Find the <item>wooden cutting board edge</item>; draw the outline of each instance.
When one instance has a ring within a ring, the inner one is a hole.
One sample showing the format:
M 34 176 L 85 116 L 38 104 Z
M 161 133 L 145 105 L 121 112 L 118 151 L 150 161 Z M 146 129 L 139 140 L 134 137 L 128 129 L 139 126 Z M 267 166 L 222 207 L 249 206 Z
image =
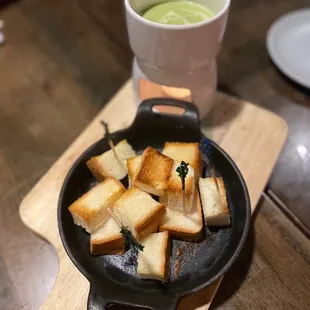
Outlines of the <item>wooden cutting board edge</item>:
M 85 309 L 86 305 L 89 287 L 88 281 L 74 266 L 66 254 L 61 242 L 58 232 L 56 211 L 60 189 L 63 181 L 72 164 L 85 149 L 100 138 L 102 134 L 102 130 L 99 120 L 104 119 L 112 124 L 110 128 L 114 131 L 128 126 L 134 118 L 136 107 L 134 101 L 127 98 L 134 98 L 130 80 L 128 81 L 100 112 L 81 134 L 61 156 L 23 200 L 20 206 L 20 216 L 24 224 L 39 236 L 52 244 L 56 249 L 59 260 L 59 269 L 55 283 L 46 301 L 41 309 Z M 245 179 L 249 189 L 253 211 L 267 182 L 278 157 L 287 137 L 288 129 L 286 122 L 278 116 L 255 105 L 218 92 L 218 100 L 221 104 L 226 103 L 230 100 L 233 104 L 242 103 L 241 112 L 224 127 L 214 129 L 215 137 L 211 137 L 235 160 Z M 179 309 L 208 309 L 220 283 L 221 279 L 211 286 L 191 296 L 185 297 L 181 302 Z M 253 158 L 255 148 L 261 147 L 262 151 L 260 156 Z M 124 101 L 128 105 L 127 114 L 120 113 L 124 108 Z M 245 143 L 242 154 L 238 149 Z M 54 206 L 46 209 L 46 204 Z M 262 139 L 262 132 L 267 133 Z M 118 114 L 117 120 L 113 117 Z M 248 161 L 254 161 L 251 165 Z

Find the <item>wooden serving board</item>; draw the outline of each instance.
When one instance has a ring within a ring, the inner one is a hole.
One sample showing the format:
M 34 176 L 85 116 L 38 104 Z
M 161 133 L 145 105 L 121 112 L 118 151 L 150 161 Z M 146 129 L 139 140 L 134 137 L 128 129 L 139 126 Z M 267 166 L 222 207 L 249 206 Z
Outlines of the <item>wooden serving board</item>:
M 74 162 L 85 149 L 102 137 L 103 131 L 99 121 L 103 119 L 110 124 L 111 131 L 115 131 L 130 125 L 136 113 L 137 107 L 134 101 L 134 94 L 132 88 L 131 81 L 128 81 L 101 111 L 96 117 L 56 162 L 22 201 L 20 208 L 20 215 L 25 225 L 52 244 L 58 253 L 59 261 L 59 271 L 53 288 L 41 309 L 86 309 L 87 300 L 89 289 L 89 282 L 75 267 L 68 257 L 62 245 L 58 231 L 56 211 L 60 190 L 66 175 Z M 249 189 L 253 211 L 268 180 L 287 136 L 288 130 L 287 125 L 283 119 L 276 115 L 251 103 L 244 101 L 219 92 L 216 95 L 214 111 L 202 123 L 202 131 L 220 145 L 235 161 L 243 174 Z M 221 281 L 217 282 L 205 289 L 191 296 L 186 297 L 181 301 L 179 309 L 208 309 Z

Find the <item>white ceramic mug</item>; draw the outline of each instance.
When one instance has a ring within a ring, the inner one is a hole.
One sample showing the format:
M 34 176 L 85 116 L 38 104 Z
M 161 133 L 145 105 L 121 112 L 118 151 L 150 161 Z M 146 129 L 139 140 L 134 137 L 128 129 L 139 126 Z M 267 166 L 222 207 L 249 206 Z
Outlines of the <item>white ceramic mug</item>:
M 189 88 L 193 94 L 193 101 L 197 104 L 201 114 L 205 115 L 211 109 L 211 102 L 203 102 L 204 90 L 208 93 L 204 97 L 208 97 L 206 101 L 210 101 L 214 94 L 216 87 L 217 76 L 216 63 L 216 57 L 219 51 L 225 30 L 230 0 L 191 0 L 205 6 L 211 10 L 215 15 L 210 19 L 199 23 L 187 25 L 165 25 L 144 19 L 141 15 L 146 9 L 157 3 L 166 2 L 155 0 L 124 0 L 125 4 L 127 25 L 130 44 L 136 58 L 137 65 L 147 78 L 156 83 L 164 85 Z M 205 107 L 201 107 L 202 103 Z

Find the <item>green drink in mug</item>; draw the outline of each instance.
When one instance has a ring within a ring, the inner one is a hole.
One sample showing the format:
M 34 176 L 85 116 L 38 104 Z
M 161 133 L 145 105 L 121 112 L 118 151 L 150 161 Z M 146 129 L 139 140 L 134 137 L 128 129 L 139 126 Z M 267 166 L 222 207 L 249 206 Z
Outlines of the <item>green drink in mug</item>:
M 141 81 L 145 80 L 154 84 L 167 94 L 166 88 L 163 90 L 162 85 L 173 87 L 187 89 L 191 96 L 190 100 L 198 107 L 201 119 L 210 111 L 213 105 L 217 82 L 217 73 L 216 60 L 221 44 L 224 33 L 230 4 L 230 0 L 193 0 L 189 1 L 179 0 L 170 1 L 158 0 L 124 0 L 126 12 L 126 19 L 130 44 L 135 56 L 133 67 L 133 84 L 138 105 L 142 102 L 141 89 L 147 89 Z M 169 8 L 162 13 L 162 8 Z M 172 96 L 170 91 L 167 96 Z
M 147 9 L 142 13 L 142 17 L 150 21 L 155 22 L 162 24 L 169 25 L 186 25 L 198 23 L 205 21 L 212 18 L 214 14 L 211 10 L 201 4 L 183 0 L 176 1 L 170 1 L 157 4 Z

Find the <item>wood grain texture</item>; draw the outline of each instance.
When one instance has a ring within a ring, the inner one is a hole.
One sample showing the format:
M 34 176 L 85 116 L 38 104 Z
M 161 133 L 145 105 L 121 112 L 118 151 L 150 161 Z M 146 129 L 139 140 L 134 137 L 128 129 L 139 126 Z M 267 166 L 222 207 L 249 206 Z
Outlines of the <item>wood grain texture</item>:
M 98 0 L 94 1 L 72 0 L 29 0 L 16 2 L 0 12 L 5 24 L 6 44 L 0 47 L 0 233 L 0 309 L 21 310 L 36 309 L 43 303 L 55 280 L 58 260 L 54 248 L 37 237 L 22 224 L 18 212 L 20 201 L 130 75 L 131 59 L 122 12 L 122 0 Z M 265 47 L 265 39 L 268 28 L 275 19 L 285 13 L 308 5 L 307 0 L 259 0 L 254 3 L 246 0 L 232 1 L 225 37 L 219 58 L 219 88 L 281 115 L 290 126 L 289 137 L 268 185 L 301 221 L 310 227 L 309 207 L 310 169 L 309 153 L 310 147 L 308 136 L 310 120 L 309 93 L 283 76 L 271 63 Z M 257 294 L 258 298 L 252 298 L 251 309 L 266 309 L 267 300 L 260 292 L 264 286 L 269 287 L 276 276 L 274 265 L 282 265 L 282 256 L 290 255 L 285 238 L 278 238 L 277 248 L 265 225 L 255 225 L 255 232 L 260 231 L 262 238 L 255 241 L 257 248 L 264 242 L 270 245 L 264 249 L 272 249 L 275 259 L 266 261 L 265 276 L 254 282 L 250 291 L 244 291 L 248 286 L 233 285 L 234 296 L 229 297 L 221 290 L 217 296 L 235 301 L 234 297 L 238 295 L 238 303 L 215 305 L 224 309 L 248 309 L 249 293 Z M 203 123 L 207 132 L 214 137 L 223 137 L 230 119 L 237 115 L 241 104 L 231 106 L 226 104 L 221 109 L 212 111 L 214 127 L 208 126 L 210 119 Z M 288 259 L 283 264 L 291 274 L 291 286 L 296 290 L 301 289 Z M 227 275 L 224 280 L 229 287 L 245 268 L 242 262 L 237 268 L 238 272 Z M 260 211 L 254 223 L 266 221 L 273 208 L 264 203 L 265 214 Z M 287 290 L 273 290 L 272 302 L 281 304 L 282 298 L 286 298 Z M 261 267 L 259 253 L 255 251 L 251 270 L 253 274 L 259 273 Z M 290 235 L 292 245 L 298 230 L 288 234 L 283 225 L 282 236 Z M 303 255 L 298 249 L 301 245 L 297 242 L 295 257 Z M 284 220 L 278 212 L 274 223 Z M 305 146 L 306 153 L 298 152 L 298 146 Z M 300 295 L 289 297 L 296 302 Z M 304 248 L 308 240 L 300 239 Z
M 130 56 L 108 38 L 90 16 L 73 1 L 39 1 L 32 0 L 17 2 L 1 11 L 0 14 L 5 23 L 6 44 L 0 46 L 0 210 L 0 309 L 19 310 L 35 310 L 44 302 L 52 287 L 57 274 L 58 258 L 54 247 L 31 232 L 22 222 L 19 215 L 19 205 L 22 199 L 97 113 L 126 80 L 130 75 Z
M 20 207 L 20 215 L 24 223 L 35 232 L 53 244 L 59 256 L 59 272 L 53 289 L 42 309 L 54 309 L 56 303 L 58 308 L 75 309 L 85 309 L 89 285 L 87 281 L 74 267 L 65 253 L 58 234 L 56 213 L 58 197 L 64 178 L 73 163 L 86 148 L 102 136 L 102 129 L 99 121 L 103 119 L 111 124 L 112 131 L 128 126 L 132 121 L 136 112 L 132 87 L 130 80 L 115 96 L 57 161 L 34 188 L 25 198 Z M 273 166 L 285 141 L 287 133 L 286 123 L 276 115 L 251 104 L 220 93 L 218 93 L 216 100 L 217 110 L 222 108 L 236 110 L 235 105 L 240 105 L 238 112 L 233 119 L 223 121 L 211 115 L 203 126 L 203 130 L 208 131 L 213 127 L 215 128 L 212 138 L 220 144 L 232 157 L 240 168 L 248 185 L 253 209 L 257 203 L 271 172 Z M 214 294 L 219 283 L 215 283 L 212 287 L 192 296 L 185 298 L 180 306 L 185 309 L 194 304 L 201 309 L 208 309 Z M 262 156 L 259 151 L 262 148 L 267 148 L 268 157 Z M 126 110 L 123 106 L 126 101 Z M 61 297 L 65 291 L 65 296 Z
M 310 242 L 270 200 L 267 195 L 263 195 L 258 204 L 257 209 L 252 219 L 252 224 L 245 247 L 242 251 L 239 258 L 231 270 L 224 277 L 212 303 L 210 309 L 224 310 L 275 309 L 273 310 L 288 309 L 309 309 L 310 305 L 310 284 L 308 280 L 310 275 Z M 181 304 L 179 309 L 196 309 L 197 305 L 197 298 L 191 305 L 183 308 Z M 113 306 L 110 310 L 123 310 L 128 308 Z
M 253 219 L 253 225 L 246 244 L 236 264 L 225 276 L 213 303 L 212 308 L 221 309 L 238 309 L 242 310 L 251 309 L 310 309 L 310 284 L 308 280 L 310 275 L 310 242 L 288 219 L 272 202 L 267 195 L 264 194 L 258 206 L 258 211 Z
M 266 45 L 266 37 L 269 28 L 276 19 L 285 14 L 309 6 L 309 2 L 305 0 L 274 0 L 270 1 L 260 0 L 253 3 L 246 0 L 232 1 L 223 45 L 218 59 L 219 79 L 221 87 L 238 96 L 272 111 L 276 113 L 286 120 L 290 129 L 288 139 L 270 179 L 268 186 L 305 227 L 310 235 L 310 210 L 309 206 L 310 196 L 310 141 L 309 137 L 310 125 L 310 90 L 302 87 L 293 82 L 282 74 L 273 64 L 269 57 Z

